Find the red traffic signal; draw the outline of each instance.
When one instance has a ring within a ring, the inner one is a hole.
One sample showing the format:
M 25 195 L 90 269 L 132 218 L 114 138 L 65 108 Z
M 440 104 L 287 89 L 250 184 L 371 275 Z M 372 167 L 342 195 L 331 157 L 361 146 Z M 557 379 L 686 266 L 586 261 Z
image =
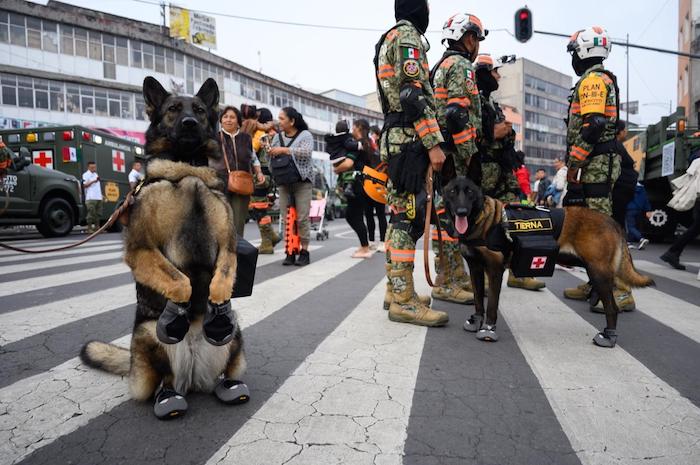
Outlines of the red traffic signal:
M 515 36 L 517 40 L 524 43 L 528 41 L 532 36 L 533 32 L 532 17 L 532 13 L 530 9 L 526 7 L 516 10 L 515 17 Z

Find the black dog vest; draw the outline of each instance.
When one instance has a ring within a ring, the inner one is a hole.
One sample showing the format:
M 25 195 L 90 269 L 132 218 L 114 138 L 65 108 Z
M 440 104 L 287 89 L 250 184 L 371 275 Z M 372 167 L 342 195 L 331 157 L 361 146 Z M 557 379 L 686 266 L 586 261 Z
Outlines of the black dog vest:
M 510 264 L 513 274 L 517 277 L 533 277 L 552 276 L 559 251 L 557 240 L 561 233 L 563 225 L 564 213 L 563 209 L 557 209 L 551 210 L 539 207 L 532 207 L 514 204 L 504 206 L 504 220 L 502 224 L 505 236 L 512 244 L 512 252 Z

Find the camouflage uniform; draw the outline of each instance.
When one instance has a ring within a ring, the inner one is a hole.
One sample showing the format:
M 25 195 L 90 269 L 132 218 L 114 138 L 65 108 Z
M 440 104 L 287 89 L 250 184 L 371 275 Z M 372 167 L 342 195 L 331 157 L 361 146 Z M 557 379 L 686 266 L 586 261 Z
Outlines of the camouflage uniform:
M 508 169 L 503 174 L 503 169 L 501 165 L 504 161 L 502 159 L 508 146 L 514 144 L 515 133 L 512 133 L 504 139 L 490 141 L 485 137 L 481 138 L 481 167 L 482 175 L 481 186 L 484 194 L 506 203 L 519 202 L 520 187 L 512 170 Z M 484 108 L 488 107 L 491 112 L 496 115 L 496 122 L 500 122 L 505 121 L 505 117 L 501 109 L 496 103 L 491 95 L 488 99 L 481 94 L 481 103 Z
M 258 225 L 261 237 L 261 243 L 259 248 L 259 252 L 265 254 L 272 254 L 274 246 L 281 239 L 272 226 L 272 219 L 268 211 L 270 204 L 268 196 L 274 187 L 273 182 L 269 168 L 269 157 L 267 153 L 267 146 L 262 139 L 266 134 L 263 130 L 258 130 L 253 137 L 253 148 L 260 162 L 262 171 L 265 178 L 265 182 L 261 184 L 256 183 L 255 188 L 250 201 L 249 208 L 251 211 L 251 217 L 254 218 Z
M 408 83 L 422 90 L 422 96 L 427 104 L 418 119 L 414 121 L 410 127 L 393 127 L 386 124 L 380 137 L 380 154 L 382 161 L 387 162 L 394 156 L 400 153 L 402 146 L 419 138 L 426 149 L 431 149 L 444 141 L 436 118 L 433 92 L 429 80 L 429 68 L 421 35 L 415 27 L 407 20 L 400 20 L 394 28 L 387 33 L 377 55 L 377 71 L 378 91 L 386 114 L 403 113 L 400 97 L 401 86 Z M 412 290 L 411 274 L 414 266 L 415 242 L 409 233 L 392 224 L 387 234 L 387 251 L 388 275 L 394 295 L 401 294 Z M 402 226 L 409 228 L 419 214 L 415 195 L 397 191 L 390 180 L 387 187 L 387 200 L 393 214 L 400 215 Z
M 567 165 L 570 173 L 581 168 L 581 182 L 584 186 L 584 193 L 587 185 L 598 184 L 609 184 L 609 191 L 606 197 L 586 197 L 587 206 L 608 215 L 612 215 L 612 204 L 611 197 L 612 187 L 621 173 L 620 157 L 613 149 L 604 153 L 591 155 L 594 149 L 594 145 L 584 141 L 581 133 L 584 125 L 583 119 L 585 115 L 596 113 L 604 115 L 606 120 L 605 128 L 599 140 L 598 144 L 614 141 L 616 132 L 617 110 L 617 93 L 614 82 L 606 73 L 602 72 L 603 66 L 599 64 L 592 67 L 583 74 L 575 87 L 571 96 L 571 102 L 568 117 L 567 135 L 568 157 Z
M 477 136 L 481 131 L 481 109 L 478 90 L 475 79 L 475 71 L 472 62 L 461 53 L 448 51 L 434 71 L 433 80 L 437 111 L 437 118 L 445 139 L 449 141 L 445 146 L 445 155 L 453 159 L 457 176 L 466 176 L 471 158 L 478 151 Z M 435 265 L 438 276 L 436 286 L 433 290 L 433 298 L 442 298 L 439 294 L 450 295 L 446 300 L 467 301 L 474 297 L 449 288 L 456 275 L 465 276 L 463 260 L 460 253 L 458 240 L 449 236 L 446 232 L 447 220 L 444 216 L 444 201 L 440 198 L 436 198 L 436 205 L 442 228 L 443 252 L 442 259 L 444 267 L 440 266 L 438 235 L 437 228 L 433 227 L 432 238 L 432 247 L 436 258 Z M 466 108 L 469 116 L 469 121 L 462 131 L 451 135 L 447 134 L 447 119 L 446 115 L 447 105 L 456 105 Z

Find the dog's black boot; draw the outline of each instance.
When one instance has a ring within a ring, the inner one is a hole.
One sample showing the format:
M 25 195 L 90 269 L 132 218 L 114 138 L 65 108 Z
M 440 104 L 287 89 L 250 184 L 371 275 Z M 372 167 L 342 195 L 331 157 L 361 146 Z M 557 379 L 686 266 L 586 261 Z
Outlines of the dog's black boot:
M 203 323 L 203 330 L 205 339 L 211 344 L 217 346 L 225 345 L 231 341 L 233 337 L 233 332 L 235 328 L 235 317 L 231 307 L 231 303 L 229 299 L 226 303 L 218 305 L 208 301 L 206 312 Z
M 662 256 L 661 254 L 660 259 L 667 263 L 674 268 L 680 270 L 686 270 L 686 267 L 679 262 L 679 256 L 667 250 Z
M 299 266 L 305 266 L 310 264 L 310 256 L 308 251 L 302 249 L 300 252 L 299 257 L 294 265 Z
M 241 381 L 228 379 L 224 379 L 215 387 L 215 394 L 218 399 L 225 404 L 234 405 L 242 404 L 248 402 L 250 398 L 249 390 L 246 384 Z
M 496 325 L 483 324 L 480 330 L 476 333 L 476 338 L 483 341 L 494 342 L 498 341 L 498 336 L 496 332 Z
M 593 338 L 593 342 L 600 347 L 610 348 L 614 348 L 616 344 L 617 337 L 616 330 L 612 329 L 605 328 L 602 332 L 600 332 Z
M 473 314 L 466 320 L 463 326 L 463 330 L 470 332 L 476 332 L 481 329 L 483 321 L 483 315 Z
M 175 344 L 183 340 L 189 329 L 189 324 L 188 311 L 190 307 L 190 303 L 177 304 L 169 300 L 168 301 L 165 308 L 161 314 L 157 322 L 156 329 L 157 336 L 160 341 L 165 344 Z
M 295 264 L 296 259 L 295 255 L 291 254 L 293 255 L 286 255 L 286 257 L 285 259 L 282 263 L 282 265 L 286 266 L 290 266 Z
M 164 388 L 160 388 L 155 397 L 154 409 L 154 413 L 158 419 L 165 420 L 173 419 L 181 416 L 186 413 L 188 406 L 186 399 L 175 391 L 171 389 Z

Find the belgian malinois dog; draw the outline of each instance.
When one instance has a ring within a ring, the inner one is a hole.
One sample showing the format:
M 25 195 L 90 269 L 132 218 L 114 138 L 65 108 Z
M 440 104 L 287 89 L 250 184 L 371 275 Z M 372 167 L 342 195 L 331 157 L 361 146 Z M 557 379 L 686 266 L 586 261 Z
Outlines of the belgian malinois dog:
M 133 204 L 128 208 L 124 234 L 125 260 L 132 270 L 137 289 L 137 305 L 130 350 L 93 340 L 83 347 L 80 358 L 88 365 L 128 377 L 133 399 L 146 400 L 155 395 L 154 412 L 159 419 L 178 417 L 188 409 L 184 395 L 193 390 L 213 392 L 225 403 L 241 403 L 248 400 L 248 388 L 237 379 L 245 369 L 242 336 L 230 303 L 236 268 L 236 242 L 231 209 L 222 192 L 222 184 L 214 170 L 207 167 L 208 161 L 222 156 L 216 137 L 219 91 L 214 79 L 208 79 L 193 98 L 169 94 L 152 76 L 144 80 L 143 89 L 150 125 L 146 134 L 146 175 L 144 183 L 135 191 Z M 209 323 L 226 315 L 223 335 L 206 331 Z M 168 339 L 171 334 L 160 334 L 163 315 L 170 317 L 170 329 L 180 333 L 179 338 Z
M 505 230 L 498 231 L 502 223 L 503 203 L 495 199 L 485 196 L 474 182 L 465 176 L 454 177 L 445 187 L 443 195 L 447 214 L 459 238 L 461 251 L 469 266 L 475 298 L 475 312 L 465 323 L 465 330 L 477 333 L 479 339 L 493 341 L 497 340 L 495 328 L 503 274 L 510 261 L 510 253 L 492 250 L 485 245 L 487 237 L 491 234 L 505 234 Z M 563 224 L 557 240 L 560 250 L 556 263 L 567 264 L 578 263 L 585 267 L 591 283 L 603 304 L 607 326 L 592 339 L 597 346 L 613 348 L 617 339 L 616 329 L 618 308 L 613 295 L 614 279 L 618 279 L 632 287 L 646 287 L 654 284 L 652 279 L 639 273 L 635 269 L 625 240 L 619 227 L 610 217 L 585 207 L 564 207 L 563 212 Z M 484 272 L 489 276 L 488 305 L 484 322 L 484 291 L 485 285 Z

